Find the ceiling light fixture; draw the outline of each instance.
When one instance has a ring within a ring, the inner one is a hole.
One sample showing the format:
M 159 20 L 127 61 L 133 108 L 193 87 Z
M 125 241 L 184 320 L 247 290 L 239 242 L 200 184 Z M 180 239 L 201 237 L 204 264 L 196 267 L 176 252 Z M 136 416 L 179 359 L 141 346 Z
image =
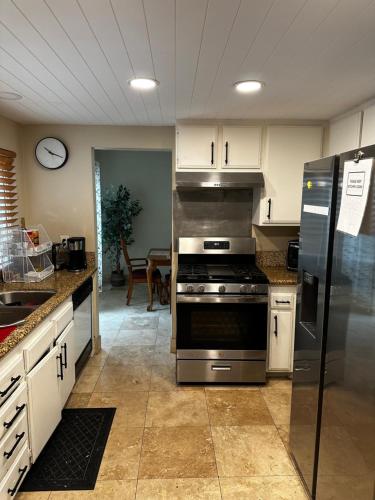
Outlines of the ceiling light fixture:
M 5 100 L 18 100 L 22 99 L 23 96 L 15 92 L 1 91 L 0 92 L 0 99 Z
M 130 80 L 129 81 L 129 85 L 134 88 L 138 90 L 149 90 L 154 88 L 158 86 L 160 84 L 157 80 L 149 78 L 135 78 Z
M 265 85 L 263 82 L 255 80 L 246 80 L 244 81 L 239 81 L 234 83 L 234 85 L 237 91 L 243 93 L 248 93 L 255 92 L 261 90 L 264 85 Z

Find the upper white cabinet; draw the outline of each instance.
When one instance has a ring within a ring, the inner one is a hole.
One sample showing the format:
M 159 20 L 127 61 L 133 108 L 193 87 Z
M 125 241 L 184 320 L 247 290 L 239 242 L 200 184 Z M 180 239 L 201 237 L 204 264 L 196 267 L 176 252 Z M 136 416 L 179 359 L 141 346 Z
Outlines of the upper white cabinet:
M 361 111 L 353 114 L 330 122 L 328 145 L 328 155 L 339 154 L 343 153 L 343 152 L 358 148 L 360 145 L 361 115 L 362 115 Z
M 362 135 L 361 142 L 361 146 L 367 146 L 375 144 L 375 104 L 364 110 L 363 115 Z
M 261 144 L 262 128 L 258 126 L 223 126 L 222 131 L 222 147 L 221 166 L 225 169 L 260 169 L 261 159 Z
M 299 225 L 300 219 L 304 163 L 321 157 L 322 145 L 322 127 L 318 126 L 269 126 L 267 130 L 263 168 L 265 186 L 254 190 L 254 196 L 253 223 L 259 225 Z
M 185 125 L 177 127 L 176 136 L 176 161 L 178 169 L 214 169 L 217 165 L 218 141 L 218 130 L 217 126 Z

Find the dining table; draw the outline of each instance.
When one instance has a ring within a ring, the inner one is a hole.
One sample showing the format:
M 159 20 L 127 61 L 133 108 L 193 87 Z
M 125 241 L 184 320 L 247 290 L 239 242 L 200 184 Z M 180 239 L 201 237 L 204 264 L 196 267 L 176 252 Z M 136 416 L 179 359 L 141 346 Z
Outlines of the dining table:
M 153 272 L 159 267 L 171 267 L 171 253 L 170 248 L 151 248 L 148 253 L 147 257 L 147 276 L 148 298 L 148 302 L 147 311 L 153 311 Z

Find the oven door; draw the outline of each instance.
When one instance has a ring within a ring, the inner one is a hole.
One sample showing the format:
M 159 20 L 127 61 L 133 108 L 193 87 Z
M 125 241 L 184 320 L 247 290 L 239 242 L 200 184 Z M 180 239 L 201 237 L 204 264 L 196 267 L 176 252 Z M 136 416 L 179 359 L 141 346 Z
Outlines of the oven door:
M 268 295 L 253 295 L 249 296 L 237 295 L 228 296 L 206 295 L 182 295 L 177 295 L 177 359 L 222 359 L 253 360 L 266 358 L 267 342 L 267 321 Z

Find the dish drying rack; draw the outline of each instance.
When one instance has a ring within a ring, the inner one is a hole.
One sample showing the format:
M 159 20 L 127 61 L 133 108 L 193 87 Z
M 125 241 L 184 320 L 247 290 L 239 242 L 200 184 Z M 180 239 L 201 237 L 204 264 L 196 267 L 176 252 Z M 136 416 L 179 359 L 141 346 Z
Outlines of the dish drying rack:
M 37 225 L 31 228 L 25 229 L 19 227 L 10 229 L 3 233 L 2 248 L 2 252 L 4 261 L 3 270 L 3 278 L 5 282 L 39 282 L 51 275 L 54 271 L 54 267 L 48 254 L 52 251 L 52 242 L 43 226 Z

